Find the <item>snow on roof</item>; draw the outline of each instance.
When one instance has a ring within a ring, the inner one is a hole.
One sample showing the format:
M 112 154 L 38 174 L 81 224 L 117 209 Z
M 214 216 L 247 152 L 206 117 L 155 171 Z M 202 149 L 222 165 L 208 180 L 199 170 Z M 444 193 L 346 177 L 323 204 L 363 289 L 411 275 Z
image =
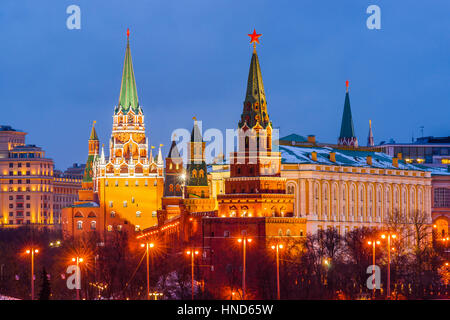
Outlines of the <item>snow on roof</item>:
M 363 167 L 368 167 L 390 169 L 417 170 L 422 171 L 430 171 L 429 168 L 413 164 L 409 164 L 400 160 L 397 167 L 392 165 L 392 157 L 384 153 L 369 151 L 335 149 L 330 147 L 301 147 L 280 145 L 279 150 L 281 153 L 282 163 L 309 164 L 320 164 L 346 166 Z M 312 152 L 317 152 L 317 161 L 312 161 Z M 330 153 L 335 152 L 335 162 L 330 161 Z M 367 165 L 367 156 L 372 156 L 372 165 Z

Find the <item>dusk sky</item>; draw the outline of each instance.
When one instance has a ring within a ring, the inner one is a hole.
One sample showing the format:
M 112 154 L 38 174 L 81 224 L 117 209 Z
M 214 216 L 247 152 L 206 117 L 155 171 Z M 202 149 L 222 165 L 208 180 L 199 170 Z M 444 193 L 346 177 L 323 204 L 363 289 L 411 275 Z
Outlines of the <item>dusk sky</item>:
M 84 163 L 87 157 L 90 128 L 94 119 L 100 140 L 107 147 L 111 132 L 113 111 L 118 102 L 126 40 L 126 29 L 130 28 L 130 43 L 140 103 L 145 113 L 146 132 L 152 146 L 164 143 L 164 156 L 168 151 L 171 132 L 178 128 L 191 128 L 193 115 L 203 122 L 203 128 L 235 128 L 241 114 L 252 49 L 247 34 L 255 30 L 263 35 L 257 47 L 268 104 L 268 111 L 274 127 L 279 127 L 281 136 L 293 133 L 304 135 L 315 134 L 318 141 L 336 143 L 339 134 L 345 94 L 345 80 L 350 80 L 350 97 L 355 129 L 360 145 L 366 145 L 369 119 L 372 120 L 375 143 L 393 138 L 398 142 L 410 142 L 412 136 L 421 136 L 420 126 L 424 126 L 424 135 L 450 136 L 450 2 L 446 0 L 422 1 L 379 1 L 375 0 L 305 1 L 155 0 L 151 1 L 33 0 L 2 0 L 0 6 L 0 93 L 2 113 L 0 123 L 28 132 L 27 143 L 40 145 L 59 169 L 64 169 L 76 162 Z M 81 7 L 81 30 L 70 30 L 66 28 L 67 8 L 71 3 Z M 375 4 L 381 7 L 381 30 L 369 30 L 366 26 L 367 6 Z

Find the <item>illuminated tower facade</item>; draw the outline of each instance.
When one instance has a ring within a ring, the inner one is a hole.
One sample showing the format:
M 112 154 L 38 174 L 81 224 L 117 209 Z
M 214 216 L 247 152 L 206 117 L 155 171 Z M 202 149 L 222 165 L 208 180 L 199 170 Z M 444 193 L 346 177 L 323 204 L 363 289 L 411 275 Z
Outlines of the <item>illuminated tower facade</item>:
M 293 196 L 286 193 L 286 181 L 281 176 L 281 156 L 279 152 L 272 151 L 272 124 L 268 115 L 266 98 L 258 56 L 254 45 L 250 66 L 246 93 L 241 118 L 238 124 L 238 151 L 230 154 L 230 178 L 225 179 L 225 194 L 218 196 L 219 215 L 223 217 L 256 217 L 291 216 L 293 211 Z M 258 36 L 255 32 L 251 35 L 253 43 L 257 42 Z
M 184 201 L 187 211 L 191 213 L 196 212 L 214 211 L 215 203 L 214 199 L 210 195 L 210 188 L 208 184 L 207 173 L 207 166 L 205 160 L 205 143 L 202 137 L 202 133 L 197 120 L 194 117 L 194 125 L 191 134 L 191 139 L 188 145 L 188 157 L 186 182 L 185 199 Z
M 109 158 L 106 159 L 103 150 L 95 165 L 94 189 L 99 195 L 100 206 L 104 207 L 107 215 L 114 216 L 119 215 L 129 223 L 135 226 L 137 230 L 157 224 L 157 210 L 161 208 L 161 199 L 163 194 L 164 182 L 163 172 L 164 166 L 160 148 L 156 161 L 149 150 L 148 138 L 146 136 L 143 111 L 139 102 L 129 43 L 129 31 L 127 31 L 127 41 L 118 106 L 114 109 L 112 133 L 109 143 Z

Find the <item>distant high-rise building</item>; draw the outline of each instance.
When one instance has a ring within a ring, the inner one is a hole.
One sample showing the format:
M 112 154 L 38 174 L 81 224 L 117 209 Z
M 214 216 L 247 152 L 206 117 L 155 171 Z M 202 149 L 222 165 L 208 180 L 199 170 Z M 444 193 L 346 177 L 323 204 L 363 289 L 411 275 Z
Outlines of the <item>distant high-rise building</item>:
M 431 136 L 425 137 L 417 138 L 415 142 L 407 143 L 397 143 L 392 140 L 392 141 L 386 143 L 382 142 L 378 145 L 376 147 L 381 149 L 381 151 L 393 157 L 397 157 L 399 156 L 409 163 L 415 163 L 430 167 L 442 167 L 447 168 L 450 164 L 450 136 L 446 137 L 436 137 Z
M 17 226 L 25 224 L 44 225 L 52 225 L 57 221 L 54 221 L 53 202 L 53 160 L 45 157 L 44 151 L 40 147 L 25 144 L 25 132 L 16 130 L 9 126 L 0 126 L 0 204 L 1 208 L 0 215 L 0 225 L 5 227 L 8 226 Z

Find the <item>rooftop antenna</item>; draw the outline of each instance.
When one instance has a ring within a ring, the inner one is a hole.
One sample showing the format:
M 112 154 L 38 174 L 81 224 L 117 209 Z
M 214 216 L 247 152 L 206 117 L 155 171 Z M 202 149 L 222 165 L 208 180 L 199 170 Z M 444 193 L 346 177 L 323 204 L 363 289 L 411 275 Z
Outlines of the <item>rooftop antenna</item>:
M 424 137 L 424 126 L 420 126 L 422 138 Z

